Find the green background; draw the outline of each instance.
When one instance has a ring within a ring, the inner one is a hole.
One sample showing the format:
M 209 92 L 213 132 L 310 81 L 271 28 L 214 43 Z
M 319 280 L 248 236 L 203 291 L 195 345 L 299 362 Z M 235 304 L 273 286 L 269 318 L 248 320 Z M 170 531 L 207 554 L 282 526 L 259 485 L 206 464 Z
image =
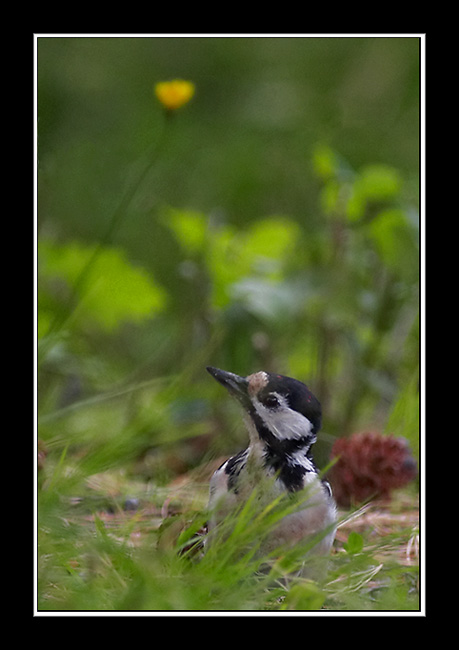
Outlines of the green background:
M 239 450 L 247 441 L 237 408 L 204 370 L 208 364 L 245 375 L 262 369 L 295 376 L 308 384 L 323 404 L 323 431 L 317 446 L 318 463 L 326 464 L 333 438 L 367 428 L 406 436 L 417 455 L 418 417 L 419 37 L 50 37 L 37 38 L 38 386 L 39 435 L 52 458 L 59 458 L 64 448 L 87 475 L 120 466 L 150 482 L 165 482 L 209 458 Z M 168 117 L 153 92 L 155 82 L 177 78 L 191 80 L 197 89 L 191 102 Z

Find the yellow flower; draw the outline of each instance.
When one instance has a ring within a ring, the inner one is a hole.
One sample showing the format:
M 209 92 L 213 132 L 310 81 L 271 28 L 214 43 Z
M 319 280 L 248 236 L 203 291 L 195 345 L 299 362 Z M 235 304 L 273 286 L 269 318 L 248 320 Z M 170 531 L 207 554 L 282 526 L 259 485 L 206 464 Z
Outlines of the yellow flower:
M 189 101 L 195 93 L 195 86 L 192 82 L 181 80 L 173 80 L 171 81 L 160 82 L 155 85 L 155 94 L 163 106 L 167 109 L 172 111 L 178 109 Z

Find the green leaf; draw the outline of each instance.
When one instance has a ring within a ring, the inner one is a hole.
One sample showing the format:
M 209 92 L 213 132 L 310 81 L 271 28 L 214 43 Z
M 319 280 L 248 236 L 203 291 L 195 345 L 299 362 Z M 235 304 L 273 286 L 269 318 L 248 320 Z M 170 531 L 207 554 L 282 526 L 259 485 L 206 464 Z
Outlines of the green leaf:
M 324 184 L 320 194 L 320 206 L 325 215 L 329 216 L 336 212 L 340 202 L 340 196 L 342 193 L 342 185 L 336 179 L 332 178 Z
M 247 233 L 244 238 L 243 255 L 247 257 L 253 267 L 257 269 L 257 263 L 264 259 L 280 261 L 285 261 L 292 252 L 301 234 L 299 226 L 291 220 L 284 217 L 271 217 L 257 221 Z
M 204 250 L 206 240 L 207 228 L 207 224 L 208 220 L 206 216 L 198 212 L 177 210 L 171 209 L 168 213 L 166 220 L 167 225 L 171 228 L 182 247 L 190 254 L 196 253 Z
M 382 211 L 373 219 L 368 228 L 368 233 L 374 245 L 379 256 L 385 265 L 400 274 L 411 276 L 418 273 L 418 250 L 415 229 L 408 221 L 404 211 L 399 209 L 388 209 Z
M 166 293 L 145 270 L 130 263 L 122 250 L 106 247 L 97 251 L 96 247 L 79 243 L 60 244 L 47 242 L 41 242 L 39 246 L 39 257 L 42 286 L 45 293 L 46 281 L 49 287 L 52 278 L 61 278 L 76 292 L 78 300 L 74 315 L 78 321 L 84 320 L 94 323 L 103 329 L 111 331 L 125 321 L 140 321 L 159 312 L 165 307 Z M 50 315 L 45 312 L 48 322 Z
M 348 540 L 343 545 L 344 549 L 350 554 L 354 554 L 361 553 L 364 545 L 364 541 L 362 535 L 354 531 L 349 532 Z
M 363 217 L 368 204 L 372 202 L 378 202 L 391 200 L 398 196 L 401 188 L 401 178 L 399 172 L 395 169 L 389 166 L 383 165 L 368 165 L 359 174 L 355 180 L 352 192 L 347 207 L 347 215 L 350 221 L 356 221 Z
M 257 221 L 253 226 L 245 231 L 237 231 L 232 225 L 222 225 L 213 229 L 209 228 L 207 219 L 203 214 L 187 211 L 170 211 L 167 222 L 185 251 L 189 255 L 202 254 L 212 282 L 212 305 L 217 308 L 225 307 L 233 296 L 232 288 L 238 283 L 246 279 L 255 277 L 275 283 L 283 279 L 284 269 L 290 260 L 301 234 L 301 228 L 293 221 L 284 217 L 271 217 Z
M 325 594 L 321 590 L 314 582 L 304 582 L 293 585 L 289 590 L 281 607 L 282 610 L 309 611 L 313 611 L 320 610 L 324 603 L 326 598 Z
M 316 174 L 324 180 L 330 179 L 335 173 L 337 166 L 337 161 L 335 152 L 327 145 L 318 145 L 313 152 L 313 167 Z
M 232 284 L 249 272 L 249 268 L 243 255 L 241 241 L 240 237 L 232 227 L 228 226 L 223 226 L 213 233 L 209 241 L 209 245 L 206 254 L 206 261 L 212 282 L 212 302 L 214 307 L 219 308 L 226 306 L 230 302 L 229 288 Z

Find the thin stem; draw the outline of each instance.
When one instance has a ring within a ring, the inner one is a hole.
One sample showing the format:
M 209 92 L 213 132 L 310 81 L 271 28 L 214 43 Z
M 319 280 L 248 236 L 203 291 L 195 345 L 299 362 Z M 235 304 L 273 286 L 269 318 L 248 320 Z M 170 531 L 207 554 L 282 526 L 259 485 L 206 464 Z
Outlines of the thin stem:
M 166 123 L 171 123 L 170 114 L 166 112 L 161 131 L 157 140 L 148 154 L 146 163 L 135 180 L 122 197 L 114 211 L 104 234 L 98 242 L 93 252 L 80 272 L 72 286 L 67 308 L 61 310 L 55 317 L 48 331 L 47 342 L 40 345 L 40 358 L 43 359 L 52 345 L 53 337 L 49 335 L 55 335 L 66 325 L 84 296 L 81 291 L 87 279 L 103 248 L 113 241 L 114 236 L 123 218 L 126 214 L 130 205 L 142 184 L 156 163 L 162 150 L 167 132 Z

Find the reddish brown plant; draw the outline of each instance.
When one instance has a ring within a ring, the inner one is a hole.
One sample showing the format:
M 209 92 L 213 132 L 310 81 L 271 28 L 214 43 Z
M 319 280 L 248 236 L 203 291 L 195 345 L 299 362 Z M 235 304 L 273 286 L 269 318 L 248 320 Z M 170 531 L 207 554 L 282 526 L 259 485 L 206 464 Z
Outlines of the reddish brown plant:
M 330 456 L 337 459 L 330 471 L 329 477 L 338 506 L 346 508 L 372 499 L 388 499 L 392 490 L 399 488 L 411 481 L 417 474 L 416 464 L 406 439 L 372 432 L 356 433 L 349 437 L 336 439 Z

